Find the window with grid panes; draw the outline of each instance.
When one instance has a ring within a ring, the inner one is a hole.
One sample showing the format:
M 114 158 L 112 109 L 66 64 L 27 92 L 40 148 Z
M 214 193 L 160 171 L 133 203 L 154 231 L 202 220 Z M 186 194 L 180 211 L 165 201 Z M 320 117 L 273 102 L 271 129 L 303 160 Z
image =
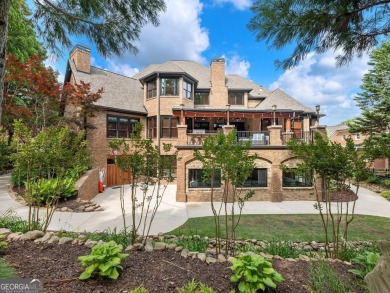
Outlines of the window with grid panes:
M 228 104 L 233 105 L 244 105 L 244 94 L 242 93 L 229 93 L 228 96 Z
M 135 125 L 135 124 L 139 122 L 139 118 L 125 117 L 109 115 L 107 117 L 107 137 L 112 138 L 129 138 L 131 133 L 133 133 Z

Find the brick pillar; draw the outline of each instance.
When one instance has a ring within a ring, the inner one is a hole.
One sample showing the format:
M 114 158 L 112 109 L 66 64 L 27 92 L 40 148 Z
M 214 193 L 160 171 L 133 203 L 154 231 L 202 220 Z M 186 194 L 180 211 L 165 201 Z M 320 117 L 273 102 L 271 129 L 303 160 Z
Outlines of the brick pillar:
M 223 128 L 223 131 L 224 135 L 228 135 L 235 127 L 234 125 L 225 125 L 221 128 Z
M 282 139 L 284 143 L 286 143 L 292 139 L 294 134 L 292 131 L 287 131 L 282 133 L 283 137 L 283 139 Z
M 325 138 L 326 132 L 326 126 L 321 125 L 317 125 L 315 126 L 311 126 L 310 129 L 313 135 L 313 140 L 314 138 L 314 132 L 317 132 L 321 134 L 322 138 Z
M 310 127 L 311 132 L 313 141 L 314 141 L 314 133 L 317 132 L 320 134 L 323 139 L 325 139 L 326 135 L 326 126 L 316 125 Z M 318 192 L 318 194 L 317 195 L 319 200 L 322 200 L 325 195 L 323 193 L 323 185 L 326 182 L 322 183 L 323 179 L 322 178 L 318 178 L 315 183 L 316 184 L 316 188 Z
M 280 165 L 278 164 L 273 163 L 271 167 L 271 201 L 274 202 L 281 202 L 283 197 L 282 194 L 282 170 L 280 169 Z
M 187 145 L 187 125 L 177 125 L 178 132 L 178 136 L 177 145 L 181 146 L 186 145 Z
M 179 148 L 178 152 L 177 157 L 177 169 L 176 173 L 177 177 L 176 182 L 177 182 L 176 201 L 179 202 L 187 202 L 186 185 L 186 163 L 183 159 L 183 156 L 187 155 L 185 150 L 180 150 Z
M 270 145 L 273 145 L 278 146 L 282 145 L 281 133 L 282 129 L 282 125 L 272 125 L 267 127 L 270 133 Z

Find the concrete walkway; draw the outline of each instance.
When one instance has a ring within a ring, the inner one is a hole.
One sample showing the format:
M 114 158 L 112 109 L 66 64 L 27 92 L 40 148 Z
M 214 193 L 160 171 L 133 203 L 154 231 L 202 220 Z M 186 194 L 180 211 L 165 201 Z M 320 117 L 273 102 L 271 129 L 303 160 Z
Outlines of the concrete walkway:
M 83 213 L 55 212 L 51 223 L 49 227 L 50 230 L 85 231 L 102 231 L 106 229 L 114 229 L 121 230 L 123 227 L 123 221 L 120 204 L 120 188 L 108 188 L 105 192 L 96 196 L 93 201 L 103 207 L 104 211 Z M 150 231 L 151 234 L 156 234 L 160 232 L 168 232 L 178 227 L 184 223 L 190 218 L 208 216 L 212 215 L 210 203 L 206 202 L 194 203 L 179 203 L 175 201 L 176 185 L 168 185 L 162 202 L 157 213 Z M 316 214 L 319 212 L 313 208 L 315 201 L 287 201 L 279 202 L 260 201 L 256 202 L 247 202 L 244 207 L 244 214 Z M 390 202 L 379 195 L 361 187 L 358 194 L 359 198 L 356 203 L 355 213 L 358 214 L 380 216 L 390 218 Z M 13 200 L 8 193 L 9 175 L 0 176 L 0 214 L 10 208 L 23 218 L 27 219 L 28 215 L 28 208 Z M 126 225 L 130 227 L 131 219 L 131 212 L 129 198 L 129 186 L 125 188 Z

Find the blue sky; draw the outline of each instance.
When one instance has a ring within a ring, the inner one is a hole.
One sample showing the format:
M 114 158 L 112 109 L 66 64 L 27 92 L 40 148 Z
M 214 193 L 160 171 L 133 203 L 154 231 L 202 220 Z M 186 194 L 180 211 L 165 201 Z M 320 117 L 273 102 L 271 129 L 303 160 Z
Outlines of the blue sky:
M 108 59 L 103 59 L 96 51 L 93 45 L 86 40 L 73 38 L 74 44 L 80 42 L 91 46 L 93 65 L 128 76 L 133 75 L 151 63 L 160 63 L 170 60 L 193 60 L 209 67 L 210 60 L 215 57 L 225 57 L 227 73 L 238 74 L 247 78 L 270 89 L 280 88 L 299 101 L 312 108 L 317 104 L 321 104 L 321 111 L 327 116 L 321 119 L 321 124 L 328 125 L 334 125 L 358 115 L 359 111 L 353 99 L 360 86 L 362 77 L 368 70 L 368 55 L 364 55 L 362 59 L 353 60 L 347 67 L 336 68 L 334 58 L 339 52 L 327 52 L 323 54 L 310 53 L 305 60 L 296 67 L 286 72 L 275 67 L 274 59 L 285 59 L 292 50 L 291 46 L 279 51 L 268 49 L 265 43 L 256 42 L 255 37 L 246 27 L 252 15 L 250 8 L 253 0 L 166 0 L 167 8 L 166 12 L 160 15 L 160 27 L 155 27 L 148 25 L 143 29 L 140 39 L 136 44 L 140 51 L 136 56 L 126 52 L 120 57 L 112 56 Z M 63 57 L 56 62 L 49 59 L 48 63 L 64 74 L 68 52 L 64 51 Z

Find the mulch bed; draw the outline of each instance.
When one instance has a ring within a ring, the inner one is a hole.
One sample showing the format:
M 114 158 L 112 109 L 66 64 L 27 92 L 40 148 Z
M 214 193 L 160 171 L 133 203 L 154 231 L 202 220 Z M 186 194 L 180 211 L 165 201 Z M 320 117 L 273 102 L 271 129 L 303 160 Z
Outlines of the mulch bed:
M 187 259 L 172 250 L 157 252 L 131 251 L 130 256 L 122 261 L 123 270 L 117 280 L 112 280 L 96 278 L 81 282 L 78 278 L 83 269 L 77 260 L 77 256 L 90 254 L 90 249 L 82 246 L 67 244 L 63 245 L 49 244 L 36 244 L 32 242 L 15 241 L 10 243 L 5 258 L 17 271 L 22 278 L 34 278 L 43 279 L 45 292 L 126 292 L 142 285 L 151 292 L 177 292 L 176 288 L 181 287 L 193 279 L 204 283 L 211 287 L 217 292 L 226 293 L 235 287 L 230 281 L 231 271 L 228 267 L 230 263 L 218 263 L 209 265 L 197 259 Z M 273 260 L 274 268 L 284 276 L 285 281 L 278 284 L 277 290 L 268 290 L 268 292 L 310 292 L 308 281 L 309 263 L 304 261 L 293 262 L 286 260 Z M 342 263 L 333 263 L 337 274 L 350 283 L 355 283 L 353 292 L 364 292 L 364 290 L 356 285 L 356 278 L 346 271 L 352 267 Z

